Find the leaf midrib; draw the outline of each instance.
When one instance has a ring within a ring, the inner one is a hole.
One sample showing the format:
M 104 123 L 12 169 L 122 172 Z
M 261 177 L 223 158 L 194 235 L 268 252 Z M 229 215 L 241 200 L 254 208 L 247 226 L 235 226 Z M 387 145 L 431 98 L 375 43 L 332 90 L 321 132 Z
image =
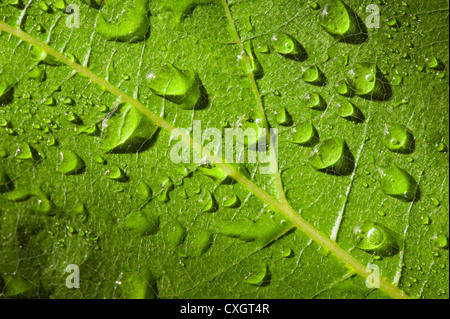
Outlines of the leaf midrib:
M 107 81 L 101 78 L 88 69 L 70 60 L 61 53 L 52 48 L 46 44 L 41 42 L 19 28 L 11 26 L 5 23 L 0 21 L 0 29 L 9 33 L 41 49 L 45 52 L 71 68 L 77 72 L 85 76 L 98 85 L 103 87 L 123 101 L 131 105 L 147 116 L 158 126 L 169 132 L 172 136 L 180 138 L 184 143 L 200 154 L 204 154 L 207 160 L 216 165 L 255 195 L 291 220 L 293 225 L 305 233 L 318 244 L 334 255 L 355 273 L 367 278 L 371 273 L 366 271 L 366 267 L 324 234 L 310 224 L 297 213 L 289 204 L 277 200 L 256 185 L 251 181 L 237 171 L 229 163 L 223 163 L 222 159 L 216 156 L 211 154 L 189 136 L 185 134 L 171 124 L 148 109 L 137 100 L 129 96 Z M 409 299 L 410 297 L 396 286 L 380 277 L 380 289 L 394 298 L 401 299 Z

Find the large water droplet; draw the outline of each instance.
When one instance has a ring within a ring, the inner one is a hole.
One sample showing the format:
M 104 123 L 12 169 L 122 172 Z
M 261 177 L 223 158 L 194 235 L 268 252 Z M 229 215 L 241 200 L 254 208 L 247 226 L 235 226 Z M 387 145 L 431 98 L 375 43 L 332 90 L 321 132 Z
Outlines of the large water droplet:
M 419 189 L 417 183 L 411 175 L 403 169 L 395 165 L 391 165 L 390 167 L 384 168 L 380 168 L 379 171 L 381 175 L 380 185 L 381 189 L 385 194 L 407 202 L 412 201 L 418 198 L 419 193 Z
M 102 137 L 102 143 L 101 147 L 105 152 L 118 153 L 125 153 L 142 151 L 148 148 L 152 142 L 151 138 L 157 129 L 156 127 L 150 119 L 135 108 L 129 104 L 121 103 L 112 115 L 103 121 L 102 128 L 103 128 Z
M 354 66 L 348 73 L 348 82 L 351 86 L 354 93 L 363 97 L 373 100 L 378 100 L 382 101 L 387 100 L 391 97 L 392 92 L 390 87 L 387 81 L 382 74 L 377 68 L 376 64 L 366 63 L 359 63 Z
M 270 215 L 266 213 L 261 216 L 255 221 L 248 219 L 240 219 L 227 222 L 225 221 L 219 223 L 218 232 L 219 233 L 228 237 L 236 238 L 243 241 L 254 242 L 258 247 L 262 247 L 287 230 L 292 225 L 291 221 L 285 219 L 284 215 L 281 215 L 279 212 L 273 211 L 273 214 Z
M 122 180 L 125 178 L 125 174 L 118 166 L 114 165 L 113 164 L 105 173 L 105 177 L 109 179 L 116 180 Z
M 386 124 L 385 127 L 383 140 L 383 144 L 391 151 L 399 153 L 408 154 L 413 152 L 415 147 L 415 142 L 413 134 L 404 126 L 399 124 Z
M 202 200 L 201 198 L 202 208 L 201 212 L 204 213 L 211 213 L 217 211 L 218 207 L 217 202 L 213 194 L 212 195 L 209 191 L 205 191 L 205 195 L 204 193 Z
M 397 239 L 395 235 L 392 231 L 385 227 L 376 223 L 368 222 L 363 222 L 360 226 L 356 227 L 354 232 L 356 239 L 356 247 L 362 250 L 378 254 L 380 256 L 391 256 L 397 254 L 399 250 Z
M 292 125 L 293 121 L 291 116 L 284 107 L 276 111 L 276 122 L 280 125 L 284 126 L 288 126 Z
M 310 164 L 317 170 L 332 174 L 343 175 L 348 175 L 353 171 L 354 165 L 354 159 L 344 139 L 338 138 L 330 138 L 317 145 L 312 152 L 309 159 Z
M 193 70 L 181 70 L 170 64 L 168 64 L 160 68 L 153 70 L 146 76 L 147 82 L 151 90 L 156 94 L 169 100 L 185 109 L 197 109 L 205 107 L 208 103 L 207 96 L 197 72 Z
M 176 220 L 170 220 L 165 226 L 166 231 L 165 232 L 165 241 L 168 245 L 169 247 L 173 249 L 182 244 L 185 238 L 186 234 L 186 228 L 180 223 Z
M 435 247 L 444 249 L 447 248 L 448 248 L 448 237 L 443 234 L 437 234 L 432 237 L 432 241 Z
M 248 277 L 245 280 L 245 282 L 250 284 L 252 285 L 256 285 L 260 286 L 261 285 L 266 284 L 269 279 L 269 272 L 268 267 L 266 263 L 261 263 L 258 269 Z
M 141 41 L 145 39 L 149 30 L 150 26 L 149 12 L 147 7 L 148 5 L 148 0 L 127 0 L 122 2 L 110 1 L 106 2 L 97 20 L 96 27 L 96 31 L 108 40 L 111 41 L 134 42 Z M 105 10 L 113 18 L 106 20 L 104 15 Z
M 351 43 L 360 43 L 367 38 L 365 27 L 358 19 L 355 13 L 345 4 L 341 1 L 337 0 L 333 0 L 325 6 L 319 17 L 319 23 L 325 31 L 335 38 L 339 40 Z
M 159 216 L 153 213 L 149 213 L 145 212 L 138 210 L 140 211 L 135 211 L 128 215 L 124 223 L 125 227 L 126 227 L 131 231 L 139 235 L 149 235 L 154 234 L 158 231 L 159 227 Z
M 172 189 L 173 191 L 174 185 L 174 184 L 172 180 L 167 176 L 160 178 L 159 181 L 162 187 L 161 191 L 160 192 L 157 196 L 156 199 L 161 202 L 165 203 L 169 201 L 169 194 Z
M 144 266 L 139 268 L 139 271 L 130 273 L 126 273 L 122 274 L 119 285 L 116 292 L 119 297 L 125 299 L 155 299 L 157 296 L 157 288 L 156 286 L 157 278 L 151 271 L 149 267 Z
M 17 159 L 26 160 L 37 160 L 39 157 L 36 151 L 28 143 L 24 142 L 17 144 L 17 148 L 16 151 L 15 156 Z
M 62 62 L 61 62 L 54 57 L 48 54 L 42 49 L 38 47 L 34 46 L 32 46 L 31 51 L 31 59 L 36 62 L 41 62 L 41 61 L 46 64 L 56 66 L 62 65 Z
M 295 60 L 302 61 L 307 59 L 307 53 L 303 47 L 295 38 L 290 35 L 283 32 L 279 32 L 272 35 L 271 44 L 274 51 L 288 58 Z
M 322 111 L 326 109 L 327 108 L 327 104 L 326 102 L 319 93 L 314 92 L 312 93 L 308 93 L 305 97 L 306 107 L 313 109 Z
M 195 256 L 200 256 L 204 254 L 210 247 L 213 242 L 213 234 L 207 231 L 203 231 L 199 233 L 194 235 L 190 243 L 189 248 L 194 251 L 193 252 Z
M 140 182 L 136 189 L 137 196 L 143 201 L 147 201 L 151 198 L 152 194 L 152 190 L 149 185 L 144 182 Z
M 307 83 L 319 86 L 323 86 L 325 84 L 326 80 L 325 76 L 321 70 L 316 66 L 318 65 L 314 65 L 307 68 L 303 71 L 302 78 Z
M 311 121 L 307 121 L 299 125 L 291 131 L 290 139 L 290 142 L 304 146 L 308 146 L 310 147 L 316 145 L 319 141 L 319 135 L 316 129 Z
M 339 116 L 346 119 L 350 121 L 359 122 L 360 122 L 364 120 L 364 116 L 360 110 L 354 104 L 347 100 L 343 100 L 342 102 L 337 103 L 337 111 L 336 111 Z
M 433 55 L 432 54 L 427 56 L 426 56 L 424 60 L 428 68 L 433 69 L 438 67 L 439 66 L 439 62 L 437 58 Z
M 239 197 L 236 195 L 234 194 L 224 199 L 223 204 L 224 207 L 231 208 L 235 208 L 239 207 L 241 202 L 240 201 Z
M 65 175 L 79 174 L 80 173 L 84 171 L 85 165 L 84 161 L 74 152 L 69 150 L 61 150 L 60 153 L 60 161 L 57 167 L 57 170 L 61 173 Z
M 40 82 L 41 82 L 45 79 L 46 75 L 45 69 L 43 66 L 39 65 L 35 67 L 31 70 L 31 71 L 26 74 L 27 78 L 39 81 Z
M 238 56 L 239 64 L 239 66 L 242 72 L 242 75 L 246 75 L 246 76 L 252 73 L 253 74 L 255 78 L 259 78 L 264 75 L 263 74 L 264 72 L 262 66 L 259 62 L 254 52 L 252 41 L 248 41 L 244 43 L 244 48 L 247 58 L 246 60 L 242 55 L 242 54 Z

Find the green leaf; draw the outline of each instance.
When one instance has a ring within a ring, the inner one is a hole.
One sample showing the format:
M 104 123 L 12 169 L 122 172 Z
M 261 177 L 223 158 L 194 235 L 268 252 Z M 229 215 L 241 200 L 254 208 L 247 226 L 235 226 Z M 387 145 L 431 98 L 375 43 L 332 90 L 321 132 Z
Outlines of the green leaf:
M 440 0 L 414 2 L 376 1 L 381 13 L 379 28 L 364 0 L 304 2 L 285 0 L 231 1 L 222 0 L 136 1 L 72 1 L 80 10 L 65 13 L 63 1 L 7 1 L 0 1 L 0 298 L 243 298 L 448 298 L 448 147 L 449 143 L 448 88 L 448 1 Z M 211 136 L 197 136 L 196 125 L 204 129 L 256 128 L 265 133 L 276 127 L 276 136 L 247 136 L 245 145 L 233 147 L 233 163 L 221 152 L 210 153 Z M 268 145 L 266 162 L 252 163 L 250 152 L 239 158 L 239 149 L 250 150 L 258 144 Z M 66 287 L 67 265 L 78 265 L 81 279 L 79 288 Z M 171 160 L 171 151 L 178 142 L 188 147 L 180 162 Z M 369 283 L 375 265 L 381 276 L 378 288 Z

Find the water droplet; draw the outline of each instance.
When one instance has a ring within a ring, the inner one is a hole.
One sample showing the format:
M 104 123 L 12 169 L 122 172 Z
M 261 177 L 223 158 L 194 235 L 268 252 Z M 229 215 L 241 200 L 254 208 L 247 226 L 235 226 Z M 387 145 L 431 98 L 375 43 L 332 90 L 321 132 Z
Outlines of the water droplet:
M 120 282 L 121 284 L 117 286 L 117 290 L 116 292 L 119 297 L 123 299 L 155 299 L 157 296 L 157 278 L 151 271 L 149 267 L 141 266 L 137 272 L 129 273 L 124 273 L 121 275 Z
M 38 4 L 38 6 L 41 10 L 45 12 L 49 12 L 50 10 L 50 8 L 48 4 L 44 1 L 40 1 Z
M 347 97 L 351 97 L 353 94 L 353 92 L 346 82 L 345 80 L 341 80 L 337 83 L 336 83 L 334 87 L 337 93 L 343 96 Z
M 105 3 L 101 12 L 98 17 L 96 25 L 96 31 L 108 41 L 135 42 L 141 41 L 145 39 L 150 28 L 150 23 L 148 7 L 148 0 L 137 0 L 133 1 L 133 5 L 121 6 L 116 7 L 115 3 L 109 1 Z M 104 11 L 111 12 L 116 15 L 117 19 L 111 19 L 110 22 L 105 19 Z
M 66 4 L 64 0 L 53 0 L 51 6 L 55 9 L 62 11 L 64 11 L 66 8 Z
M 135 211 L 128 215 L 124 222 L 125 227 L 134 233 L 141 235 L 149 235 L 154 234 L 158 231 L 159 227 L 159 216 L 153 213 L 147 213 L 140 211 Z
M 314 92 L 312 93 L 308 93 L 305 98 L 306 106 L 307 107 L 313 109 L 322 111 L 326 109 L 327 108 L 327 104 L 320 94 Z
M 203 87 L 200 79 L 197 73 L 193 70 L 181 70 L 170 64 L 168 64 L 160 68 L 153 70 L 146 76 L 147 82 L 150 88 L 155 94 L 165 98 L 170 101 L 181 106 L 182 108 L 187 109 L 201 108 L 204 107 L 206 94 L 201 92 Z
M 319 135 L 316 129 L 311 121 L 307 121 L 299 125 L 294 129 L 291 132 L 290 138 L 290 142 L 297 144 L 299 144 L 305 146 L 313 146 L 319 142 Z
M 292 224 L 292 222 L 288 220 L 286 222 L 284 215 L 276 211 L 272 215 L 268 214 L 263 214 L 255 221 L 246 218 L 238 219 L 231 221 L 225 221 L 219 222 L 218 229 L 218 233 L 219 233 L 228 237 L 236 238 L 243 241 L 250 242 L 254 242 L 258 247 L 262 247 L 287 230 Z M 285 220 L 285 223 L 280 223 L 281 220 Z
M 314 1 L 308 1 L 307 3 L 309 7 L 315 10 L 321 9 L 320 8 L 320 6 L 318 2 Z
M 325 77 L 321 70 L 315 65 L 314 65 L 307 68 L 303 71 L 302 77 L 304 81 L 311 84 L 316 85 L 323 86 L 326 81 Z
M 443 234 L 437 234 L 432 237 L 432 241 L 435 247 L 444 249 L 448 247 L 448 237 Z
M 121 103 L 115 111 L 113 115 L 104 120 L 102 124 L 102 141 L 101 149 L 106 152 L 117 153 L 128 153 L 142 151 L 148 148 L 152 136 L 156 130 L 156 128 L 152 121 L 145 115 L 129 104 Z
M 10 127 L 10 122 L 7 120 L 3 118 L 0 118 L 0 127 Z
M 440 201 L 435 197 L 437 196 L 432 195 L 434 196 L 430 197 L 430 199 L 433 205 L 436 207 L 440 206 Z
M 261 285 L 265 282 L 264 281 L 268 280 L 269 274 L 268 267 L 266 263 L 261 263 L 258 269 L 248 277 L 245 280 L 245 282 L 250 284 L 253 285 L 257 285 L 257 286 Z
M 383 143 L 390 151 L 399 153 L 408 154 L 413 152 L 415 147 L 415 142 L 413 134 L 404 126 L 399 124 L 386 124 L 384 130 Z
M 375 64 L 367 63 L 359 63 L 354 66 L 348 73 L 348 83 L 351 85 L 352 89 L 356 94 L 367 98 L 379 100 L 387 100 L 390 94 L 390 89 L 386 81 L 383 81 L 381 72 L 379 72 Z
M 361 35 L 362 31 L 356 18 L 356 14 L 346 5 L 341 1 L 335 0 L 325 6 L 319 17 L 319 23 L 324 30 L 336 39 L 343 40 L 346 38 L 353 37 L 359 35 Z
M 355 228 L 354 232 L 356 244 L 356 247 L 367 252 L 371 252 L 384 257 L 387 256 L 391 256 L 397 254 L 399 250 L 397 239 L 395 235 L 392 231 L 385 227 L 379 224 L 370 222 L 365 222 Z
M 202 199 L 201 200 L 202 204 L 202 208 L 201 212 L 204 213 L 211 213 L 217 211 L 218 207 L 216 200 L 213 194 L 212 195 L 209 191 L 205 191 L 205 193 Z
M 240 55 L 238 57 L 239 66 L 242 72 L 242 75 L 248 76 L 251 72 L 255 76 L 253 77 L 258 78 L 262 76 L 264 72 L 262 66 L 259 62 L 254 52 L 252 41 L 248 41 L 244 43 L 244 48 L 246 56 L 246 58 L 243 58 L 243 53 Z
M 151 198 L 152 194 L 152 190 L 149 185 L 148 185 L 144 182 L 140 182 L 137 187 L 136 191 L 139 198 L 144 201 L 148 201 Z
M 106 161 L 105 160 L 102 156 L 98 155 L 95 155 L 93 158 L 94 161 L 99 164 L 105 164 Z
M 74 206 L 73 211 L 73 213 L 79 216 L 80 220 L 82 223 L 86 223 L 89 217 L 89 214 L 84 204 L 82 203 L 78 203 Z
M 43 104 L 49 106 L 55 106 L 56 104 L 56 100 L 52 97 L 48 97 L 50 98 L 46 98 L 43 100 Z
M 437 144 L 436 147 L 437 151 L 441 152 L 442 153 L 448 152 L 448 147 L 443 143 L 441 142 Z
M 354 159 L 344 139 L 338 138 L 330 138 L 318 144 L 311 153 L 309 160 L 310 164 L 317 170 L 332 174 L 343 175 L 347 175 L 353 171 L 354 165 Z
M 399 25 L 398 21 L 395 17 L 391 17 L 393 18 L 390 18 L 385 21 L 388 26 L 393 27 L 398 27 Z
M 70 111 L 65 113 L 66 119 L 68 121 L 74 124 L 79 125 L 83 124 L 83 122 L 79 116 L 75 113 Z
M 337 115 L 348 120 L 358 122 L 362 121 L 364 117 L 363 117 L 362 113 L 354 104 L 347 100 L 343 100 L 342 102 L 337 103 Z
M 223 202 L 223 206 L 229 208 L 235 208 L 239 207 L 241 203 L 239 198 L 237 195 L 233 194 L 234 195 L 227 197 L 229 198 L 225 198 Z
M 429 217 L 427 216 L 429 215 L 422 215 L 421 217 L 421 221 L 423 225 L 429 225 L 431 222 Z
M 182 244 L 185 238 L 186 234 L 186 228 L 180 223 L 176 220 L 171 219 L 165 226 L 166 230 L 165 235 L 165 241 L 168 245 L 169 247 L 173 249 Z
M 57 167 L 57 171 L 65 175 L 79 174 L 80 173 L 84 170 L 85 166 L 85 164 L 83 160 L 74 152 L 69 150 L 61 150 L 60 153 L 60 161 Z
M 394 197 L 403 201 L 409 202 L 414 200 L 418 194 L 418 187 L 417 183 L 411 175 L 403 169 L 395 165 L 391 165 L 390 167 L 378 169 L 381 175 L 380 186 L 382 191 L 387 195 Z
M 36 157 L 35 152 L 31 146 L 27 143 L 23 142 L 18 144 L 17 143 L 17 147 L 15 155 L 16 158 L 19 159 L 25 160 L 32 159 L 36 160 Z
M 292 119 L 291 115 L 289 114 L 285 108 L 280 108 L 282 109 L 277 110 L 276 115 L 276 121 L 279 125 L 286 126 L 291 126 L 293 122 Z
M 428 55 L 430 56 L 425 57 L 425 63 L 428 68 L 433 69 L 438 67 L 439 66 L 439 62 L 437 58 L 433 55 Z
M 36 80 L 40 82 L 42 82 L 45 78 L 46 75 L 45 68 L 44 68 L 40 66 L 35 66 L 31 71 L 27 73 L 27 78 Z
M 36 46 L 32 46 L 31 51 L 31 59 L 36 62 L 42 62 L 49 65 L 56 66 L 62 65 L 62 62 L 61 62 L 54 57 L 48 54 L 42 49 Z
M 281 251 L 281 257 L 285 258 L 289 258 L 293 256 L 293 252 L 291 248 L 286 248 Z
M 203 231 L 198 234 L 195 234 L 193 238 L 189 247 L 191 247 L 194 252 L 195 257 L 196 256 L 200 256 L 202 255 L 209 249 L 213 242 L 213 234 L 207 231 Z
M 62 100 L 64 104 L 69 105 L 75 105 L 75 102 L 71 97 L 67 97 Z
M 173 191 L 174 185 L 174 184 L 172 180 L 168 177 L 167 176 L 160 178 L 159 181 L 162 187 L 162 189 L 158 195 L 157 195 L 156 199 L 161 202 L 165 203 L 169 201 L 169 194 L 172 189 Z
M 403 77 L 399 75 L 394 75 L 392 79 L 392 83 L 394 86 L 398 86 L 402 85 L 403 81 Z
M 105 172 L 105 177 L 109 179 L 116 180 L 120 180 L 124 178 L 125 177 L 125 173 L 117 166 L 113 165 Z
M 286 57 L 294 60 L 298 60 L 302 61 L 306 59 L 307 54 L 303 47 L 295 38 L 288 34 L 281 32 L 273 34 L 271 40 L 271 44 L 274 51 Z

